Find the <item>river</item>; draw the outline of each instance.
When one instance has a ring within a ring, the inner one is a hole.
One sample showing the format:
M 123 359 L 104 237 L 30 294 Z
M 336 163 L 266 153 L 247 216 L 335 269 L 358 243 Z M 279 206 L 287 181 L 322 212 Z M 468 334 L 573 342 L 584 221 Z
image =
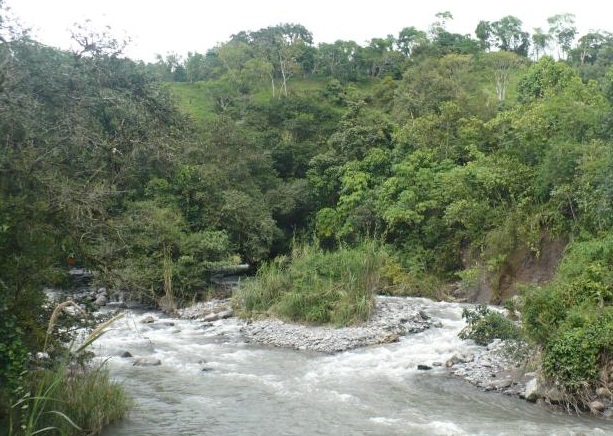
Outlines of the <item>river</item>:
M 209 328 L 199 321 L 164 318 L 161 314 L 130 312 L 95 343 L 95 351 L 100 361 L 107 360 L 113 378 L 123 383 L 137 405 L 127 419 L 107 429 L 103 436 L 130 435 L 243 435 L 247 436 L 370 435 L 392 436 L 397 435 L 613 435 L 613 424 L 600 420 L 557 413 L 519 399 L 492 392 L 483 392 L 440 367 L 429 371 L 417 371 L 417 364 L 443 362 L 457 352 L 470 353 L 474 346 L 457 338 L 457 332 L 462 328 L 461 305 L 450 303 L 430 303 L 426 312 L 441 322 L 443 327 L 404 337 L 397 343 L 369 347 L 331 355 L 275 348 L 267 348 L 245 342 L 240 333 L 240 321 L 233 319 L 217 321 Z M 132 359 L 117 357 L 124 350 L 135 356 L 147 356 L 161 359 L 162 366 L 133 366 Z M 156 323 L 144 324 L 138 321 L 148 314 L 156 318 Z

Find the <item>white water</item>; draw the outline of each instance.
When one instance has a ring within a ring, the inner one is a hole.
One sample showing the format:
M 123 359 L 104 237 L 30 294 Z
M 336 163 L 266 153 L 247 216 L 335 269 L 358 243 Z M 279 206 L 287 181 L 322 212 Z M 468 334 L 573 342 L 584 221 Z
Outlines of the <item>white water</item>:
M 460 305 L 445 303 L 430 303 L 426 312 L 442 321 L 443 326 L 403 338 L 399 343 L 365 348 L 333 355 L 326 355 L 263 347 L 245 343 L 239 332 L 239 323 L 235 320 L 218 321 L 212 328 L 202 329 L 199 321 L 159 319 L 153 325 L 137 322 L 147 314 L 159 318 L 159 313 L 139 314 L 130 313 L 96 343 L 98 359 L 107 359 L 112 376 L 124 384 L 137 403 L 137 407 L 125 421 L 108 429 L 104 435 L 336 435 L 578 435 L 613 435 L 613 428 L 605 421 L 557 414 L 527 402 L 492 392 L 483 392 L 464 381 L 449 375 L 443 367 L 426 372 L 415 370 L 418 363 L 443 362 L 457 352 L 470 352 L 472 346 L 458 339 L 456 334 L 463 325 Z M 115 357 L 124 350 L 136 356 L 158 357 L 163 365 L 151 367 L 132 366 L 132 360 Z

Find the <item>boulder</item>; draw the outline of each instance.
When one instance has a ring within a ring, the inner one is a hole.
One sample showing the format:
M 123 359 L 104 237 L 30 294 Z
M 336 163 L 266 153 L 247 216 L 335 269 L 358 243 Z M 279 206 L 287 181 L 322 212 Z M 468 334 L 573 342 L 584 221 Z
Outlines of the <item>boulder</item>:
M 230 318 L 234 316 L 233 310 L 229 309 L 219 312 L 218 313 L 219 319 L 226 319 Z
M 550 386 L 545 389 L 543 393 L 545 400 L 551 404 L 559 404 L 564 402 L 565 397 L 563 393 L 555 386 Z
M 595 400 L 591 402 L 590 401 L 589 406 L 590 410 L 592 414 L 599 414 L 603 412 L 606 408 L 605 404 L 599 400 Z
M 99 294 L 93 304 L 97 306 L 106 306 L 108 302 L 108 300 L 107 296 L 103 294 Z
M 119 352 L 119 357 L 124 358 L 129 358 L 134 356 L 128 351 L 124 351 L 120 353 Z
M 418 370 L 430 370 L 433 368 L 430 366 L 422 364 L 418 364 L 417 367 Z
M 157 366 L 161 365 L 161 360 L 156 358 L 150 357 L 136 357 L 133 362 L 133 366 Z
M 529 380 L 526 384 L 523 397 L 528 401 L 535 402 L 541 395 L 539 389 L 538 381 L 535 377 L 534 379 Z
M 220 317 L 218 313 L 210 313 L 208 314 L 202 318 L 202 321 L 206 323 L 210 323 L 216 321 L 220 319 Z
M 493 382 L 489 384 L 489 388 L 490 386 L 492 390 L 501 390 L 505 389 L 509 387 L 513 384 L 513 380 L 509 378 L 508 379 L 498 380 Z
M 141 323 L 150 324 L 155 322 L 155 319 L 153 317 L 149 315 L 140 320 Z

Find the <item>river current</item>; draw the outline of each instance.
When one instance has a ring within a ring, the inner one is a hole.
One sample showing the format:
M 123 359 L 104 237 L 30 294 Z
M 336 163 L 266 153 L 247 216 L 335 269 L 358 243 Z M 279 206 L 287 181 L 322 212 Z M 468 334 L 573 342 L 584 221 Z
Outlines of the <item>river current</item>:
M 247 343 L 240 333 L 240 321 L 233 319 L 221 320 L 208 327 L 200 321 L 165 318 L 160 314 L 130 312 L 95 343 L 95 351 L 100 361 L 106 360 L 113 378 L 123 383 L 137 404 L 128 418 L 106 430 L 104 436 L 129 435 L 235 435 L 244 436 L 372 435 L 383 436 L 406 435 L 613 435 L 613 425 L 606 421 L 557 413 L 519 399 L 481 390 L 439 368 L 428 371 L 417 371 L 417 365 L 444 362 L 455 353 L 470 353 L 475 346 L 457 338 L 457 333 L 464 325 L 461 315 L 462 305 L 450 303 L 428 303 L 426 313 L 442 322 L 442 326 L 404 337 L 397 343 L 368 347 L 331 355 L 285 349 L 269 348 Z M 159 366 L 133 366 L 133 359 L 117 356 L 127 350 L 134 356 L 158 358 L 163 363 Z M 144 324 L 139 321 L 148 314 L 157 319 L 153 324 Z

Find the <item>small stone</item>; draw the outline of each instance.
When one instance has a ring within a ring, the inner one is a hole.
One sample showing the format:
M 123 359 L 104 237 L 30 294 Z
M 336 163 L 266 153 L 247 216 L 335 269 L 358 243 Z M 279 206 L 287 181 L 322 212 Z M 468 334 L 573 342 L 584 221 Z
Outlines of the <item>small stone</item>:
M 430 366 L 422 364 L 418 364 L 417 367 L 418 370 L 430 370 L 433 368 Z
M 147 316 L 140 320 L 141 324 L 142 323 L 148 324 L 156 322 L 155 321 L 155 319 L 151 316 Z
M 604 387 L 601 387 L 596 390 L 596 391 L 597 396 L 600 398 L 610 398 L 611 396 L 611 391 L 608 389 Z
M 122 358 L 126 358 L 133 357 L 133 355 L 128 351 L 124 351 L 119 354 L 119 356 Z

